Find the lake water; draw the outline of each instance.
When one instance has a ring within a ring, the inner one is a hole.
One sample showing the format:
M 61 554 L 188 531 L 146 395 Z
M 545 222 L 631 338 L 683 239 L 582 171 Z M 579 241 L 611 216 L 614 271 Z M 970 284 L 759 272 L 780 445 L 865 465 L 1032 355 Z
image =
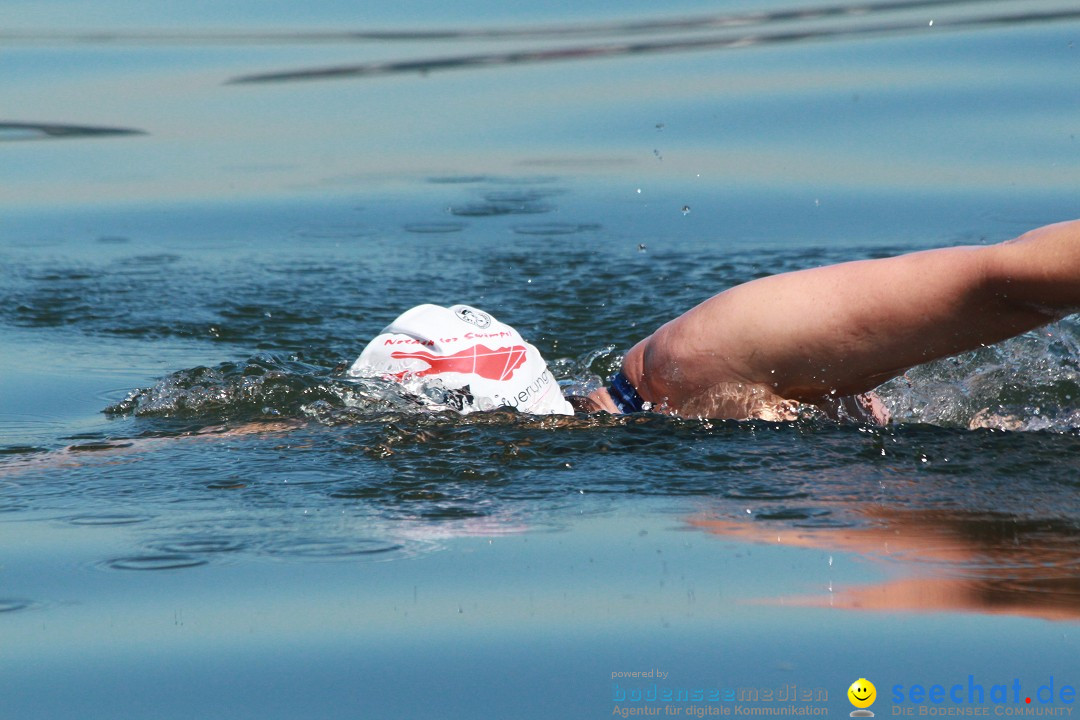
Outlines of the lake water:
M 401 310 L 422 302 L 475 304 L 514 326 L 543 352 L 565 385 L 588 389 L 615 370 L 624 351 L 663 322 L 729 285 L 785 270 L 938 246 L 1002 241 L 1038 225 L 1080 216 L 1080 12 L 1074 0 L 932 0 L 839 4 L 800 1 L 550 4 L 407 1 L 378 9 L 328 1 L 145 4 L 9 0 L 0 11 L 0 677 L 0 717 L 97 718 L 598 718 L 624 715 L 849 714 L 848 685 L 863 677 L 877 684 L 876 715 L 1071 715 L 1080 678 L 1080 326 L 1074 317 L 999 346 L 913 370 L 880 390 L 897 422 L 877 429 L 809 417 L 794 423 L 687 421 L 656 416 L 551 418 L 418 415 L 387 391 L 346 382 L 339 368 Z

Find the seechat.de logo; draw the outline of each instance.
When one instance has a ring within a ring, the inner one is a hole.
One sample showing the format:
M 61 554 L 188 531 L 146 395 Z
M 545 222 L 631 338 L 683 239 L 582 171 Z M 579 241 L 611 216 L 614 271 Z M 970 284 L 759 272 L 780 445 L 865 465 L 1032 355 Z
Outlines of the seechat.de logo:
M 874 717 L 874 713 L 868 709 L 876 699 L 876 688 L 871 682 L 864 678 L 860 678 L 853 683 L 849 688 L 847 694 L 849 700 L 856 709 L 850 713 L 850 717 Z

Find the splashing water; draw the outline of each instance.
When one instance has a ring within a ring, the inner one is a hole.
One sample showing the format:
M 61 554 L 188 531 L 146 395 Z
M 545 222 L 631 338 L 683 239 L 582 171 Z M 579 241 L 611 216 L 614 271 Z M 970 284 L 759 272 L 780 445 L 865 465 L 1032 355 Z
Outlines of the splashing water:
M 881 386 L 878 392 L 897 424 L 915 423 L 977 429 L 1068 432 L 1080 427 L 1080 411 L 1075 408 L 1075 398 L 1080 398 L 1080 324 L 1072 318 L 990 347 L 919 366 Z M 287 359 L 272 356 L 257 356 L 245 362 L 227 362 L 214 367 L 196 367 L 175 372 L 151 387 L 139 389 L 103 411 L 111 415 L 198 420 L 215 423 L 275 418 L 312 419 L 325 425 L 364 422 L 389 414 L 398 415 L 452 410 L 453 404 L 436 381 L 413 393 L 393 382 L 374 378 L 346 378 L 340 365 L 331 369 L 307 363 L 294 356 Z M 566 395 L 586 395 L 596 389 L 621 365 L 622 356 L 613 345 L 605 345 L 573 358 L 557 358 L 549 365 Z M 803 419 L 821 422 L 821 413 L 807 412 Z
M 344 376 L 344 364 L 331 369 L 304 362 L 295 356 L 286 359 L 269 355 L 254 357 L 244 362 L 224 362 L 215 367 L 200 366 L 174 372 L 150 387 L 133 390 L 122 400 L 104 409 L 107 415 L 201 421 L 212 424 L 271 419 L 294 419 L 309 418 L 326 425 L 362 422 L 388 415 L 447 412 L 454 416 L 454 392 L 442 387 L 437 378 L 404 386 L 388 379 Z M 550 366 L 565 395 L 585 395 L 602 386 L 602 376 L 608 376 L 619 366 L 622 358 L 611 344 L 574 358 L 558 358 Z
M 328 369 L 305 363 L 295 358 L 283 359 L 273 356 L 259 356 L 240 363 L 225 362 L 213 368 L 201 366 L 172 373 L 151 387 L 134 390 L 126 398 L 103 411 L 110 415 L 133 415 L 143 417 L 194 419 L 215 422 L 243 421 L 256 419 L 313 417 L 331 422 L 335 409 L 370 416 L 412 409 L 408 397 L 397 391 L 394 383 L 372 379 L 345 379 L 340 368 Z
M 1080 411 L 1076 407 L 1080 392 L 1080 325 L 1074 317 L 992 346 L 914 368 L 882 386 L 879 392 L 896 422 L 1010 430 L 1066 432 L 1080 427 Z

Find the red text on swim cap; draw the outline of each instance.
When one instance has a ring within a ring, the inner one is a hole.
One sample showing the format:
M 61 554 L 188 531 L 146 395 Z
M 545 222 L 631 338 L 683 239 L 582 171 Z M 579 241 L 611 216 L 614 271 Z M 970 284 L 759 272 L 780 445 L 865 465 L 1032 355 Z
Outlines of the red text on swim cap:
M 486 379 L 501 381 L 511 378 L 515 370 L 525 364 L 526 348 L 519 345 L 495 349 L 479 344 L 450 355 L 439 356 L 423 351 L 410 352 L 398 351 L 391 353 L 391 359 L 420 359 L 431 366 L 427 369 L 418 371 L 408 371 L 398 374 L 399 378 L 407 374 L 419 376 L 435 375 L 448 372 L 478 375 Z

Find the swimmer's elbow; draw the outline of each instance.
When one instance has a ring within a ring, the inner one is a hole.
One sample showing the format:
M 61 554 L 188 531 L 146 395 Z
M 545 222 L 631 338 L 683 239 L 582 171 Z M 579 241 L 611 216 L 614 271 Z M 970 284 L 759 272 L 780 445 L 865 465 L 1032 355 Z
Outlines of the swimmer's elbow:
M 677 401 L 685 395 L 684 382 L 688 364 L 686 354 L 688 347 L 686 343 L 681 342 L 672 327 L 675 323 L 669 322 L 631 348 L 624 357 L 622 369 L 627 378 L 644 400 L 655 405 Z

